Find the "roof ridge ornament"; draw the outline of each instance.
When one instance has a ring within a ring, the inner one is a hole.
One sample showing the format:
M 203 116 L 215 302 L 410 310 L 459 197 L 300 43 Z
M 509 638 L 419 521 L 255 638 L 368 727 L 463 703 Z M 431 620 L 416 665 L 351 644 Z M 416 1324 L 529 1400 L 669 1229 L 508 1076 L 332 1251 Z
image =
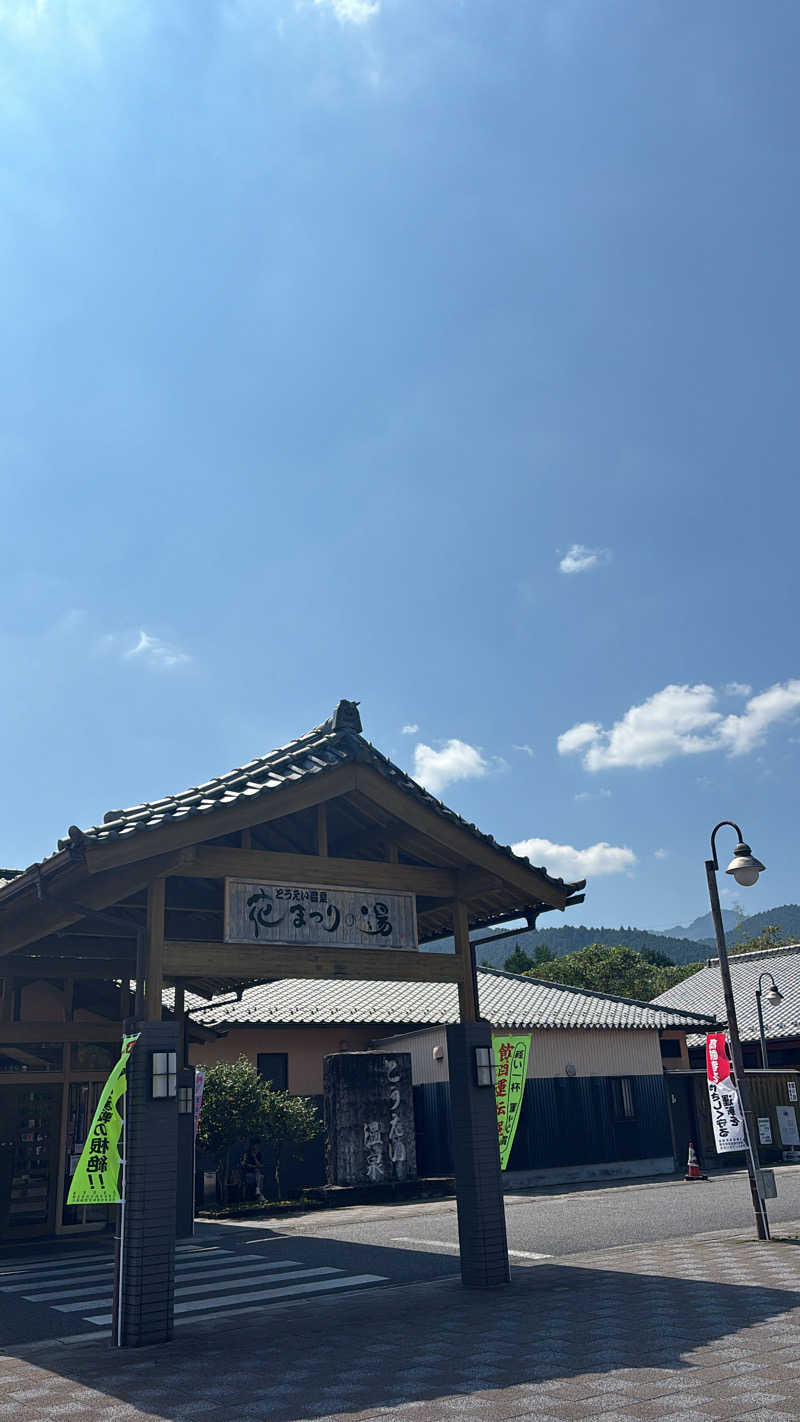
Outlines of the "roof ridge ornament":
M 363 729 L 361 720 L 358 710 L 359 702 L 341 699 L 337 705 L 330 719 L 330 725 L 333 732 L 350 731 L 360 734 Z

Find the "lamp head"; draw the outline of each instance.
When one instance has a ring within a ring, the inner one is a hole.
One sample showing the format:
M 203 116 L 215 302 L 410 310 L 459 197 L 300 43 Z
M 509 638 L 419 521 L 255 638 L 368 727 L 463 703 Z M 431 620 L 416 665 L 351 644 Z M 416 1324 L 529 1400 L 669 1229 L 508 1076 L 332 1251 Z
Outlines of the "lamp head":
M 776 1007 L 784 1000 L 784 996 L 773 982 L 773 984 L 766 996 L 766 1000 L 771 1006 Z
M 725 872 L 732 875 L 741 886 L 751 886 L 756 883 L 760 873 L 764 871 L 765 866 L 753 856 L 749 845 L 741 841 L 735 848 L 734 857 Z

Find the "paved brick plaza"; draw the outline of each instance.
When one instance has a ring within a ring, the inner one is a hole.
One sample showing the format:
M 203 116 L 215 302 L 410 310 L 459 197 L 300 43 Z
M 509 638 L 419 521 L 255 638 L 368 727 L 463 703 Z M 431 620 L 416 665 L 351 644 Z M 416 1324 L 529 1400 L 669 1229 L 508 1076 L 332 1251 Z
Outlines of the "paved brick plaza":
M 59 1418 L 96 1422 L 294 1422 L 304 1419 L 497 1419 L 579 1422 L 583 1419 L 757 1418 L 793 1422 L 800 1416 L 800 1248 L 794 1228 L 782 1227 L 780 1240 L 761 1246 L 739 1233 L 571 1256 L 558 1263 L 516 1267 L 511 1288 L 488 1293 L 465 1291 L 455 1278 L 249 1312 L 223 1324 L 209 1320 L 180 1329 L 169 1346 L 114 1354 L 105 1343 L 39 1344 L 0 1355 L 0 1418 L 21 1422 L 56 1422 Z

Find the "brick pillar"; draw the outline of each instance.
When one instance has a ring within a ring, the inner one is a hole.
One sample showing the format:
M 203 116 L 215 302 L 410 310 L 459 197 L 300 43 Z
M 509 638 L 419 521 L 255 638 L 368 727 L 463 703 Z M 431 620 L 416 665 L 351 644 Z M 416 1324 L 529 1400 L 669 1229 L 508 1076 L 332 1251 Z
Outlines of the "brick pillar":
M 507 1284 L 510 1280 L 504 1205 L 501 1184 L 495 1094 L 493 1088 L 476 1086 L 474 1055 L 475 1047 L 491 1047 L 491 1028 L 487 1022 L 464 1023 L 447 1027 L 451 1112 L 462 1282 L 468 1286 L 487 1288 Z
M 166 1342 L 172 1337 L 177 1173 L 177 1098 L 152 1099 L 152 1052 L 157 1051 L 179 1051 L 179 1030 L 176 1022 L 138 1021 L 126 1024 L 126 1031 L 141 1033 L 129 1063 L 126 1097 L 126 1197 L 122 1254 L 122 1294 L 121 1347 L 132 1347 Z M 116 1317 L 118 1301 L 115 1297 L 114 1344 L 118 1338 Z

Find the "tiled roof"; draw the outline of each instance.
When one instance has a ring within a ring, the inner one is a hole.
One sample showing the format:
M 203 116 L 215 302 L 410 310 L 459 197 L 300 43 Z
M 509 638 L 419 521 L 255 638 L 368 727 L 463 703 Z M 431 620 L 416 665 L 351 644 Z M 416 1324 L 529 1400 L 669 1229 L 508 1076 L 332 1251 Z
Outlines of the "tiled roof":
M 241 1000 L 207 1005 L 192 1011 L 193 1019 L 207 1026 L 226 1029 L 238 1025 L 309 1024 L 353 1024 L 357 1023 L 430 1025 L 454 1023 L 459 1019 L 457 985 L 450 983 L 423 983 L 285 979 L 244 989 Z M 649 1004 L 523 977 L 498 970 L 478 969 L 479 997 L 482 1015 L 497 1027 L 550 1029 L 563 1028 L 607 1028 L 648 1029 L 712 1026 L 710 1022 L 696 1015 L 656 1008 Z
M 288 744 L 210 781 L 160 800 L 106 813 L 102 824 L 83 830 L 71 826 L 68 838 L 58 841 L 60 851 L 88 841 L 99 843 L 125 840 L 171 824 L 208 814 L 239 802 L 248 802 L 291 783 L 296 783 L 344 764 L 358 762 L 369 765 L 402 790 L 424 803 L 427 807 L 529 870 L 530 862 L 456 814 L 385 757 L 362 736 L 357 703 L 342 701 L 325 722 Z M 536 871 L 560 888 L 572 892 L 586 886 L 584 880 L 565 884 L 564 880 L 547 874 L 545 867 Z
M 766 1035 L 770 1039 L 800 1036 L 800 945 L 796 944 L 753 953 L 735 954 L 729 958 L 740 1038 L 745 1041 L 758 1041 L 759 1031 L 755 993 L 761 973 L 771 973 L 785 1000 L 775 1008 L 765 1001 L 770 984 L 765 980 L 762 1002 Z M 706 967 L 654 999 L 654 1003 L 677 1010 L 712 1014 L 724 1021 L 726 1016 L 718 959 L 708 959 Z

